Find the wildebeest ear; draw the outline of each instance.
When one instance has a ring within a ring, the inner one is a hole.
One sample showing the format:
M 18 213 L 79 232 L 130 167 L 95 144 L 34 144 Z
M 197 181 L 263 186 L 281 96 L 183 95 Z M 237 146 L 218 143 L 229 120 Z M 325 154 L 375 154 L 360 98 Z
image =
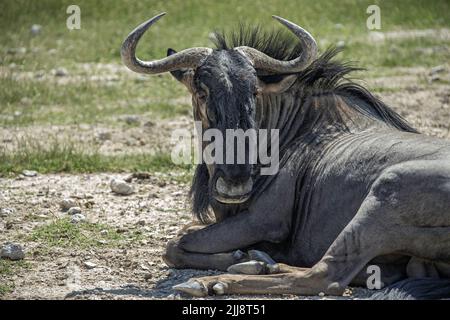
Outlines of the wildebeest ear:
M 294 83 L 297 79 L 297 75 L 293 74 L 295 75 L 289 75 L 285 76 L 280 80 L 276 82 L 273 82 L 267 83 L 262 80 L 258 78 L 258 89 L 265 93 L 281 93 L 289 89 Z
M 182 83 L 191 91 L 192 91 L 192 84 L 193 70 L 191 69 L 180 69 L 178 70 L 170 71 L 171 75 L 176 79 Z M 175 54 L 176 52 L 173 48 L 168 48 L 167 52 L 167 56 L 169 56 Z

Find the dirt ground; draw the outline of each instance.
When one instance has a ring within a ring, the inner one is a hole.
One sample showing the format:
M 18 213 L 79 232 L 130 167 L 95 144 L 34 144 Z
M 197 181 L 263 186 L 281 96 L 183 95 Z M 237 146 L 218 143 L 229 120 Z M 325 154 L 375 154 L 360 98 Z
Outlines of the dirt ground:
M 0 217 L 0 244 L 9 241 L 17 242 L 25 247 L 27 266 L 16 270 L 2 281 L 14 284 L 14 290 L 4 295 L 2 299 L 182 299 L 171 287 L 192 277 L 211 274 L 216 271 L 176 270 L 168 268 L 161 259 L 165 243 L 176 234 L 177 230 L 191 219 L 187 197 L 188 185 L 173 178 L 173 173 L 154 175 L 147 179 L 132 181 L 137 192 L 128 196 L 119 196 L 112 193 L 108 184 L 112 178 L 125 178 L 130 174 L 101 173 L 76 175 L 68 174 L 39 174 L 35 177 L 0 178 L 0 208 L 14 209 L 7 217 Z M 432 81 L 427 68 L 403 68 L 391 71 L 390 76 L 373 78 L 367 81 L 370 87 L 383 87 L 378 95 L 422 132 L 450 140 L 450 68 L 444 65 L 444 70 L 439 72 L 440 80 Z M 36 126 L 18 129 L 0 129 L 1 142 L 11 149 L 15 148 L 15 137 L 22 134 L 45 138 L 55 134 L 71 136 L 88 145 L 98 145 L 103 153 L 134 153 L 144 149 L 151 149 L 158 145 L 167 146 L 166 134 L 173 127 L 188 127 L 190 122 L 188 116 L 147 125 L 142 121 L 138 126 L 119 128 L 115 127 L 75 126 L 42 127 Z M 101 245 L 86 249 L 54 247 L 45 247 L 37 241 L 29 240 L 28 236 L 37 227 L 68 215 L 59 209 L 59 201 L 64 198 L 71 198 L 76 201 L 89 222 L 106 224 L 122 234 L 140 234 L 137 241 L 114 248 Z M 369 291 L 356 288 L 346 299 L 368 297 Z M 288 296 L 287 299 L 303 299 L 304 297 Z M 226 297 L 231 299 L 244 297 Z

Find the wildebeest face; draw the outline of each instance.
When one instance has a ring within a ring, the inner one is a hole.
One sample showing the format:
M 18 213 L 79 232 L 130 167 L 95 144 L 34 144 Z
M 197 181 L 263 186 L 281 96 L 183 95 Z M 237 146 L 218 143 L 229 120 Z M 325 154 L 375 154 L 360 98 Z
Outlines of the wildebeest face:
M 163 17 L 166 13 L 161 13 L 138 26 L 126 37 L 121 48 L 121 55 L 123 63 L 130 69 L 139 73 L 156 74 L 170 71 L 174 77 L 186 85 L 192 95 L 195 120 L 201 121 L 204 130 L 213 128 L 220 132 L 224 140 L 222 157 L 223 161 L 216 161 L 208 165 L 210 190 L 213 196 L 219 201 L 226 203 L 241 203 L 249 197 L 253 186 L 252 172 L 253 166 L 248 155 L 250 148 L 244 147 L 244 161 L 242 161 L 242 152 L 235 152 L 231 160 L 228 156 L 231 152 L 229 143 L 226 143 L 227 130 L 242 130 L 246 132 L 251 129 L 255 129 L 255 118 L 257 98 L 257 94 L 278 94 L 291 86 L 296 78 L 295 74 L 307 68 L 313 60 L 317 52 L 317 45 L 313 37 L 305 30 L 289 21 L 277 16 L 272 17 L 292 32 L 300 42 L 303 49 L 302 54 L 290 60 L 281 60 L 275 59 L 254 48 L 246 46 L 239 46 L 232 49 L 222 50 L 214 50 L 210 48 L 200 47 L 189 48 L 177 53 L 169 48 L 167 57 L 149 61 L 142 61 L 136 57 L 136 48 L 139 41 L 147 29 Z M 270 75 L 279 75 L 279 82 L 267 84 L 259 80 L 257 74 L 261 76 Z M 250 142 L 245 138 L 245 143 Z M 216 141 L 211 142 L 216 145 Z
M 187 86 L 192 95 L 194 119 L 201 122 L 203 130 L 214 129 L 221 133 L 223 139 L 219 142 L 214 139 L 204 142 L 204 147 L 214 144 L 212 149 L 222 155 L 217 162 L 207 163 L 210 179 L 210 192 L 217 201 L 228 203 L 237 203 L 245 201 L 250 195 L 253 184 L 253 179 L 252 175 L 253 165 L 250 160 L 249 153 L 252 141 L 248 138 L 228 140 L 226 136 L 232 129 L 236 134 L 240 128 L 244 134 L 250 129 L 255 129 L 255 116 L 256 100 L 259 89 L 256 72 L 249 61 L 240 53 L 234 50 L 215 51 L 199 66 L 195 70 L 189 69 L 172 71 L 172 75 Z M 238 142 L 244 142 L 245 146 L 241 150 L 238 146 Z M 173 54 L 174 50 L 169 49 L 168 55 Z M 245 155 L 237 154 L 244 149 Z M 238 160 L 240 155 L 244 162 Z M 228 144 L 231 140 L 233 145 Z

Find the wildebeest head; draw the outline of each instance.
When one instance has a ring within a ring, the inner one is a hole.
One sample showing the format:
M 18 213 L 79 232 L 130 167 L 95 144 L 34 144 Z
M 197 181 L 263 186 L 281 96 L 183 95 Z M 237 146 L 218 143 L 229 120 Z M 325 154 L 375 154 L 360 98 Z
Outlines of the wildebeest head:
M 282 18 L 273 16 L 277 20 L 295 34 L 300 41 L 303 48 L 301 55 L 289 61 L 277 60 L 253 48 L 245 46 L 238 47 L 227 50 L 215 50 L 208 48 L 191 48 L 179 52 L 169 49 L 165 58 L 152 61 L 141 61 L 135 55 L 136 46 L 143 33 L 153 24 L 165 14 L 163 13 L 142 24 L 132 31 L 123 43 L 121 53 L 124 64 L 132 70 L 140 73 L 153 74 L 165 72 L 170 72 L 174 77 L 185 85 L 191 93 L 194 110 L 194 119 L 202 123 L 203 130 L 213 128 L 220 131 L 225 140 L 227 129 L 241 129 L 245 132 L 249 129 L 257 129 L 255 118 L 257 98 L 259 94 L 281 93 L 290 87 L 296 79 L 295 74 L 305 69 L 316 56 L 317 48 L 315 41 L 309 33 L 300 27 Z M 233 148 L 234 158 L 232 162 L 212 163 L 207 165 L 209 176 L 209 189 L 212 196 L 218 201 L 224 203 L 241 203 L 247 200 L 252 190 L 255 171 L 248 155 L 249 149 L 247 146 L 244 163 L 237 161 L 238 154 Z M 259 76 L 278 75 L 280 80 L 269 84 L 261 81 Z M 225 160 L 230 149 L 224 142 L 223 159 Z

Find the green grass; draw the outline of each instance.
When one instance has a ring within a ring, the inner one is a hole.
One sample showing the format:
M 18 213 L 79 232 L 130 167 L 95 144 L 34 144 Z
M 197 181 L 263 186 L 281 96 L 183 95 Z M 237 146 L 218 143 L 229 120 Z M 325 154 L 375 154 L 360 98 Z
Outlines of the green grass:
M 140 171 L 160 172 L 179 171 L 183 173 L 188 172 L 192 165 L 178 165 L 173 163 L 169 154 L 159 153 L 153 155 L 145 154 L 117 155 L 105 155 L 98 152 L 88 152 L 69 144 L 65 145 L 56 143 L 52 143 L 48 149 L 36 144 L 24 146 L 14 153 L 0 150 L 0 175 L 7 175 L 11 173 L 19 173 L 25 170 L 35 170 L 41 173 L 74 172 L 79 173 L 104 172 L 117 172 Z
M 4 2 L 0 14 L 0 26 L 3 31 L 0 37 L 0 42 L 3 48 L 15 47 L 40 48 L 38 52 L 30 53 L 34 58 L 12 58 L 17 62 L 22 62 L 27 69 L 45 66 L 54 66 L 57 61 L 67 66 L 79 62 L 119 62 L 119 49 L 122 40 L 137 24 L 160 12 L 167 11 L 168 15 L 154 27 L 154 31 L 144 37 L 138 52 L 140 55 L 155 56 L 162 56 L 168 47 L 181 49 L 192 46 L 209 45 L 208 33 L 215 28 L 230 30 L 241 21 L 254 24 L 260 23 L 270 28 L 279 26 L 270 17 L 271 13 L 280 15 L 298 23 L 310 30 L 317 39 L 326 39 L 332 42 L 367 34 L 366 21 L 367 17 L 366 10 L 369 5 L 376 4 L 381 8 L 381 31 L 448 27 L 450 22 L 450 3 L 445 0 L 434 0 L 430 1 L 410 0 L 383 1 L 363 0 L 321 1 L 312 0 L 294 1 L 272 0 L 238 0 L 220 1 L 200 0 L 194 1 L 174 0 L 170 1 L 154 0 L 116 1 L 112 3 L 106 1 L 80 0 L 75 3 L 81 7 L 81 30 L 67 30 L 66 25 L 66 7 L 74 2 L 67 0 L 50 0 L 42 1 L 20 0 Z M 41 36 L 32 36 L 29 31 L 30 26 L 35 23 L 41 24 L 44 28 Z M 57 50 L 51 55 L 47 51 L 51 49 Z M 342 24 L 342 28 L 335 28 L 337 23 Z M 362 56 L 354 57 L 360 61 Z M 373 64 L 379 64 L 376 59 Z
M 0 99 L 1 103 L 0 116 L 0 124 L 6 126 L 20 126 L 32 124 L 56 124 L 105 123 L 114 125 L 114 121 L 122 114 L 145 114 L 154 118 L 171 118 L 181 115 L 190 114 L 190 106 L 173 103 L 172 92 L 181 97 L 182 93 L 177 93 L 177 88 L 181 90 L 180 85 L 168 76 L 151 78 L 144 82 L 119 82 L 109 85 L 88 81 L 82 81 L 64 85 L 41 81 L 27 80 L 17 80 L 10 76 L 0 77 Z M 13 116 L 16 111 L 21 112 L 20 116 Z M 159 92 L 153 96 L 152 92 Z
M 275 14 L 295 22 L 309 30 L 318 41 L 322 51 L 338 41 L 346 41 L 341 59 L 356 61 L 363 67 L 367 67 L 371 72 L 357 74 L 361 79 L 385 70 L 395 72 L 394 67 L 424 66 L 429 67 L 446 63 L 450 60 L 449 41 L 423 38 L 387 40 L 383 43 L 368 42 L 367 16 L 366 9 L 371 4 L 379 4 L 381 11 L 381 32 L 405 30 L 450 28 L 450 2 L 446 0 L 398 0 L 394 1 L 356 0 L 325 1 L 309 0 L 290 1 L 280 0 L 236 0 L 222 1 L 148 0 L 116 1 L 76 0 L 81 9 L 81 30 L 66 29 L 66 7 L 74 2 L 67 0 L 17 0 L 1 2 L 0 14 L 0 127 L 17 127 L 35 125 L 51 125 L 102 124 L 108 126 L 124 126 L 118 119 L 123 114 L 141 115 L 156 121 L 191 114 L 190 106 L 181 99 L 188 96 L 187 90 L 168 74 L 137 79 L 127 75 L 123 66 L 114 81 L 93 81 L 90 76 L 102 74 L 82 64 L 121 64 L 119 50 L 124 37 L 139 23 L 163 11 L 169 13 L 144 36 L 138 49 L 138 56 L 147 59 L 163 57 L 169 47 L 179 50 L 194 46 L 210 46 L 209 33 L 216 29 L 232 31 L 241 21 L 250 24 L 261 24 L 264 29 L 283 28 L 269 16 Z M 19 172 L 23 169 L 33 169 L 42 172 L 80 172 L 144 170 L 165 172 L 179 168 L 171 163 L 167 155 L 149 155 L 107 156 L 55 144 L 45 151 L 26 145 L 14 155 L 2 153 L 0 144 L 0 174 Z M 52 76 L 52 69 L 66 67 L 70 76 L 58 79 Z M 38 36 L 31 35 L 30 26 L 39 23 L 43 28 Z M 27 48 L 24 54 L 7 53 L 10 48 Z M 35 78 L 36 73 L 44 73 L 46 80 Z M 189 176 L 188 170 L 181 168 L 186 173 L 183 177 Z M 383 92 L 384 88 L 377 88 L 377 92 Z M 431 53 L 422 53 L 427 48 Z
M 4 283 L 0 284 L 0 297 L 1 297 L 14 291 L 14 285 L 12 284 L 7 284 Z
M 0 298 L 5 295 L 13 292 L 15 287 L 13 282 L 9 281 L 8 282 L 8 278 L 21 270 L 25 269 L 29 269 L 30 267 L 29 263 L 23 260 L 17 261 L 13 261 L 5 259 L 0 259 Z
M 137 241 L 142 238 L 141 234 L 135 232 L 119 233 L 114 229 L 106 225 L 97 223 L 87 223 L 89 222 L 75 224 L 71 223 L 69 219 L 64 218 L 56 220 L 46 225 L 37 227 L 31 234 L 28 240 L 32 241 L 36 241 L 49 247 L 76 248 L 85 249 L 95 247 L 116 247 L 121 244 Z M 104 235 L 100 234 L 103 229 L 109 231 Z M 105 240 L 104 244 L 100 243 L 99 240 Z
M 29 268 L 29 265 L 25 260 L 13 261 L 5 259 L 0 259 L 0 275 L 2 276 L 6 276 L 14 274 L 18 269 L 25 268 Z

